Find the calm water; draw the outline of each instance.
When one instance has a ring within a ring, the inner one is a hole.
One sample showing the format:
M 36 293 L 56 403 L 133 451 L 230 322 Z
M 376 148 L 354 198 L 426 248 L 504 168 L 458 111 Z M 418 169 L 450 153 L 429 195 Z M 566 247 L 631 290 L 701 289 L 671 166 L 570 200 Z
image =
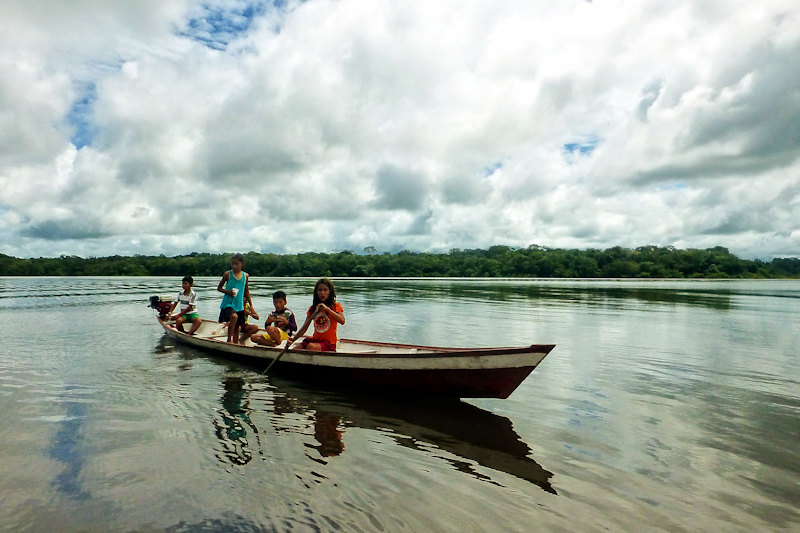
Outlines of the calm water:
M 337 280 L 337 291 L 348 319 L 341 336 L 427 344 L 479 346 L 555 343 L 557 347 L 509 399 L 450 402 L 365 395 L 339 389 L 311 389 L 277 375 L 262 377 L 254 370 L 164 340 L 146 303 L 149 295 L 177 292 L 180 279 L 128 278 L 0 278 L 0 529 L 24 531 L 284 531 L 501 531 L 560 530 L 777 531 L 800 530 L 800 354 L 800 283 L 789 281 L 692 282 L 388 280 Z M 263 279 L 253 281 L 254 304 L 263 314 L 271 305 L 271 291 L 286 289 L 290 307 L 301 312 L 309 303 L 313 280 Z M 201 315 L 215 318 L 218 308 L 217 277 L 197 280 Z

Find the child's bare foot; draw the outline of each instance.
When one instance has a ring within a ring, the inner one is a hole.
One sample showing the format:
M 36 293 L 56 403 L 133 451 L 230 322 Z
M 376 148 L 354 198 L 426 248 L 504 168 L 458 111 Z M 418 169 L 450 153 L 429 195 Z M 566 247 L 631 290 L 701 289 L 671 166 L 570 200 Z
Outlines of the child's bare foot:
M 276 346 L 276 345 L 272 339 L 261 336 L 263 337 L 258 338 L 257 342 L 254 341 L 256 344 L 267 347 L 272 347 Z M 257 337 L 252 337 L 255 338 Z

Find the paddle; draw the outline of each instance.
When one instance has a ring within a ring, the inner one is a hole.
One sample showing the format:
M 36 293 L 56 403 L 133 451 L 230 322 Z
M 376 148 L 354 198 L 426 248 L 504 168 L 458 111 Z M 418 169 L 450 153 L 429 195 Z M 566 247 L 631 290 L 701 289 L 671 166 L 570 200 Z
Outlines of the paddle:
M 289 348 L 300 335 L 302 335 L 320 312 L 316 311 L 306 322 L 300 330 L 291 338 L 286 341 L 286 345 L 276 358 L 269 364 L 261 374 L 261 375 L 265 375 L 280 358 L 287 352 Z
M 286 341 L 286 345 L 276 358 L 272 360 L 270 364 L 266 367 L 264 371 L 262 371 L 261 375 L 266 375 L 267 373 L 272 367 L 288 350 L 291 345 L 295 341 L 292 339 Z

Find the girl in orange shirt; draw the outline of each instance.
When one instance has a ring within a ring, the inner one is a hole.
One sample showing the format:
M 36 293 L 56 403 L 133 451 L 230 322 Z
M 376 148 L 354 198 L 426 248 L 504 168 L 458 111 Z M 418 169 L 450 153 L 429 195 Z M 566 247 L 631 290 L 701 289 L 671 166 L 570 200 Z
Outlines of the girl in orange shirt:
M 342 305 L 336 301 L 335 289 L 331 280 L 326 278 L 321 278 L 315 283 L 313 301 L 307 312 L 306 320 L 293 339 L 301 338 L 313 320 L 314 326 L 314 332 L 311 338 L 304 339 L 301 343 L 302 348 L 315 351 L 335 351 L 337 340 L 337 324 L 346 324 Z

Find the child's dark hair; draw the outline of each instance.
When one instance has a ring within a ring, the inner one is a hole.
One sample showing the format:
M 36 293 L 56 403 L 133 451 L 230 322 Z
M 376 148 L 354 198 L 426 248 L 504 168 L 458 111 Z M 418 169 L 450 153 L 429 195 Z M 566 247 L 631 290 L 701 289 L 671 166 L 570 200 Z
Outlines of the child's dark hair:
M 335 291 L 333 283 L 330 279 L 326 278 L 321 278 L 315 283 L 313 297 L 313 301 L 311 309 L 315 309 L 318 304 L 323 303 L 330 307 L 335 303 L 336 298 Z M 330 290 L 328 298 L 325 302 L 320 301 L 317 292 L 318 287 L 323 284 L 327 286 Z
M 273 300 L 276 299 L 281 299 L 286 300 L 287 298 L 286 294 L 283 290 L 279 290 L 275 292 L 274 292 L 272 296 Z
M 243 266 L 245 262 L 244 257 L 241 253 L 235 253 L 231 258 L 231 262 L 236 261 L 240 262 Z
M 193 285 L 193 277 L 188 275 L 183 277 L 182 282 L 187 282 L 191 285 Z

